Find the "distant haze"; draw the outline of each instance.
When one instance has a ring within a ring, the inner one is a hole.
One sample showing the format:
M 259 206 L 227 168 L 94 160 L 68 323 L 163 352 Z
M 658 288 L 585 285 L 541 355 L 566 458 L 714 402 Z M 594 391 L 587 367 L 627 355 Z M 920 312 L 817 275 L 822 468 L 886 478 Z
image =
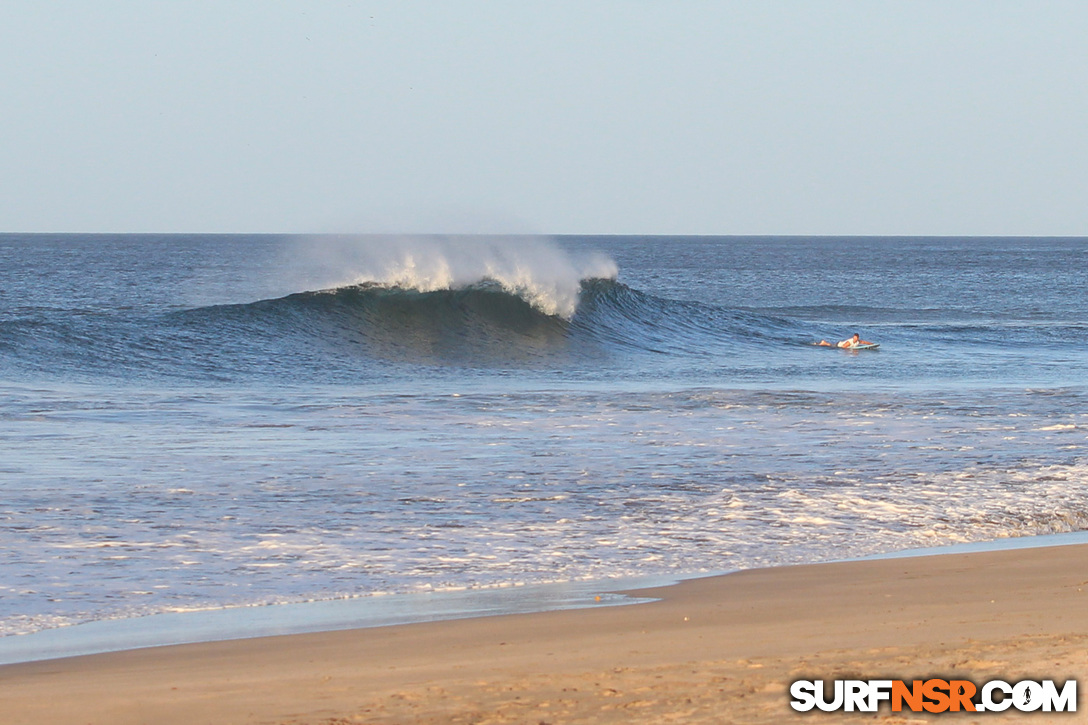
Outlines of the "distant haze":
M 0 231 L 310 232 L 728 234 L 1088 235 L 1088 2 L 723 2 L 613 0 L 486 2 L 209 2 L 41 2 L 5 0 L 0 5 Z

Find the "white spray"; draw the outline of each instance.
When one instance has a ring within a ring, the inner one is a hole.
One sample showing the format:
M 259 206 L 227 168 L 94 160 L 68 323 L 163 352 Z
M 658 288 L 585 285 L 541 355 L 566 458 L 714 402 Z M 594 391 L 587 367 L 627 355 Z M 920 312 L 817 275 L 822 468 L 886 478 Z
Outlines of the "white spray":
M 295 282 L 311 289 L 326 289 L 368 283 L 427 292 L 463 288 L 485 282 L 496 284 L 509 293 L 518 295 L 544 313 L 570 319 L 576 310 L 582 279 L 614 278 L 618 272 L 615 262 L 603 253 L 574 253 L 564 250 L 551 238 L 532 236 L 415 236 L 369 235 L 365 236 L 326 236 L 301 239 L 291 252 L 290 268 L 296 275 Z

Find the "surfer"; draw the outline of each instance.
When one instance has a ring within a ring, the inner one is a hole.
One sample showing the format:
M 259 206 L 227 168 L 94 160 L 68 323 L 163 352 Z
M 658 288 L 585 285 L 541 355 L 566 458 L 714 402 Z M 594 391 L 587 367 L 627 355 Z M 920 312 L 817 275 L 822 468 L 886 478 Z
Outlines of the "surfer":
M 862 340 L 861 341 L 859 333 L 854 333 L 852 337 L 838 342 L 834 346 L 847 349 L 855 347 L 859 345 L 869 345 L 874 344 L 868 341 Z M 833 346 L 832 344 L 825 340 L 821 340 L 818 344 L 820 346 Z

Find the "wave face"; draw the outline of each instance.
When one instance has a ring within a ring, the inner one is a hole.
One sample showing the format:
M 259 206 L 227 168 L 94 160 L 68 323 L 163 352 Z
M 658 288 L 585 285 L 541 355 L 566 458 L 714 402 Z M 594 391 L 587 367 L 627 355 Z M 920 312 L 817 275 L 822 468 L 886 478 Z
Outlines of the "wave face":
M 307 361 L 320 365 L 350 365 L 351 361 L 372 360 L 425 365 L 469 363 L 480 365 L 525 363 L 568 347 L 569 321 L 560 316 L 547 314 L 522 297 L 504 290 L 498 283 L 482 282 L 463 288 L 426 291 L 368 283 L 324 291 L 305 292 L 249 304 L 210 307 L 176 314 L 175 321 L 209 338 L 233 334 L 238 339 L 257 340 L 263 348 L 279 348 L 300 363 Z
M 328 290 L 293 294 L 286 297 L 241 305 L 214 306 L 175 314 L 172 321 L 224 349 L 223 340 L 246 340 L 269 353 L 277 347 L 290 356 L 295 366 L 306 361 L 321 366 L 352 367 L 352 361 L 389 361 L 412 365 L 468 365 L 480 367 L 571 365 L 641 353 L 704 356 L 716 350 L 782 338 L 792 328 L 788 322 L 771 317 L 656 297 L 611 279 L 583 279 L 570 316 L 548 313 L 524 294 L 509 291 L 507 285 L 488 279 L 462 287 L 426 291 L 371 282 Z M 232 354 L 246 357 L 240 348 Z

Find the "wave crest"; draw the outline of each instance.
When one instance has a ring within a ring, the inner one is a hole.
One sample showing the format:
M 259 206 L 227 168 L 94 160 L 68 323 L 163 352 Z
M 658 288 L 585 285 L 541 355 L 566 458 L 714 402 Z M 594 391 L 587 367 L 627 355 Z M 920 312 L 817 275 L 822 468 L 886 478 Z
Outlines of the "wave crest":
M 375 236 L 319 237 L 302 240 L 292 249 L 291 269 L 302 278 L 295 282 L 310 289 L 378 286 L 423 292 L 464 289 L 483 284 L 493 285 L 521 298 L 545 314 L 571 319 L 577 310 L 583 280 L 616 278 L 618 271 L 616 262 L 602 253 L 576 253 L 565 250 L 550 238 L 530 236 L 476 237 L 465 236 L 423 237 Z

